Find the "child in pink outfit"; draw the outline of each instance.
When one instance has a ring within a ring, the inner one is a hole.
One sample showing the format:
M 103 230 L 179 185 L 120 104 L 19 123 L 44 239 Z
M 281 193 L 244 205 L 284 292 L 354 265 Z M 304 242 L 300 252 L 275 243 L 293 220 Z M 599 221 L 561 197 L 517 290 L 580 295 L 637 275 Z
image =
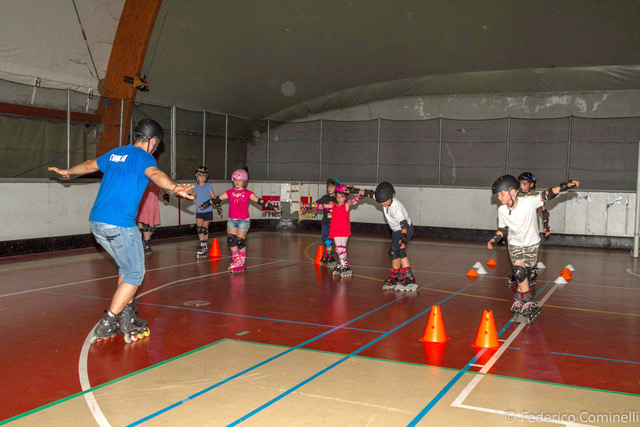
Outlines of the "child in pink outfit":
M 248 171 L 241 169 L 237 169 L 232 175 L 233 188 L 218 196 L 203 203 L 199 206 L 203 209 L 214 204 L 218 207 L 222 200 L 229 200 L 229 211 L 227 225 L 227 243 L 231 251 L 233 260 L 229 268 L 232 273 L 239 273 L 245 271 L 246 251 L 246 246 L 245 239 L 250 227 L 249 210 L 249 201 L 253 201 L 263 207 L 274 210 L 281 211 L 277 207 L 257 196 L 251 191 L 245 188 L 248 181 Z
M 339 263 L 333 273 L 342 277 L 347 277 L 352 276 L 352 271 L 347 261 L 347 256 L 346 247 L 348 239 L 351 234 L 350 219 L 350 208 L 363 198 L 358 195 L 353 199 L 347 202 L 347 198 L 349 193 L 345 185 L 341 184 L 336 187 L 336 203 L 306 205 L 305 208 L 321 209 L 330 210 L 332 213 L 330 225 L 329 238 L 334 240 L 336 248 L 336 252 L 339 258 Z
M 158 186 L 152 183 L 149 183 L 140 201 L 138 215 L 135 220 L 140 224 L 143 237 L 143 246 L 145 255 L 151 255 L 153 251 L 152 251 L 150 243 L 151 237 L 156 228 L 160 223 L 160 216 L 158 204 L 158 196 L 160 192 L 163 194 L 163 204 L 168 206 L 170 199 L 169 195 L 162 189 Z

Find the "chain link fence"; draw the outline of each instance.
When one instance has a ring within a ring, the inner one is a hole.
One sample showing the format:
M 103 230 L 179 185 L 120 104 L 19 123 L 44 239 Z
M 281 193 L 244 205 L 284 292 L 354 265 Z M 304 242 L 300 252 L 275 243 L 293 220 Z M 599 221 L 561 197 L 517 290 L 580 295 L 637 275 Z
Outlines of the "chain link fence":
M 228 179 L 233 170 L 248 166 L 252 180 L 286 182 L 322 182 L 332 175 L 346 182 L 366 184 L 388 181 L 396 184 L 489 187 L 497 177 L 506 173 L 516 175 L 526 170 L 535 173 L 540 187 L 547 187 L 572 178 L 583 181 L 585 188 L 599 190 L 635 190 L 640 132 L 640 117 L 598 119 L 571 117 L 544 119 L 506 118 L 487 120 L 436 119 L 409 121 L 378 119 L 366 121 L 333 121 L 281 122 L 245 119 L 227 115 L 139 103 L 134 104 L 131 123 L 125 127 L 121 121 L 99 122 L 100 113 L 108 112 L 110 117 L 121 117 L 127 100 L 113 99 L 67 90 L 59 90 L 19 84 L 0 80 L 0 102 L 10 105 L 14 114 L 0 113 L 0 178 L 48 178 L 47 166 L 67 167 L 95 157 L 101 133 L 109 130 L 120 136 L 120 145 L 129 143 L 133 126 L 142 118 L 153 118 L 165 128 L 165 138 L 156 154 L 159 168 L 180 180 L 192 180 L 197 166 L 206 165 L 212 180 Z M 40 108 L 38 119 L 20 112 L 20 106 Z

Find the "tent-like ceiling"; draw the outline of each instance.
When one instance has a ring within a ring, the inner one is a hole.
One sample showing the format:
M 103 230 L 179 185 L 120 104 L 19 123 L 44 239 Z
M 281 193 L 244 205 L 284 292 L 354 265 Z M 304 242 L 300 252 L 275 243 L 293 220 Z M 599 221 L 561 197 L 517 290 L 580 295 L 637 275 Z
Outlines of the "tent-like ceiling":
M 150 84 L 150 92 L 138 94 L 138 101 L 225 113 L 250 118 L 294 119 L 312 113 L 393 97 L 485 93 L 640 90 L 640 1 L 625 0 L 600 1 L 456 0 L 287 0 L 218 1 L 214 0 L 163 0 L 142 69 Z M 36 77 L 76 87 L 94 86 L 104 76 L 111 46 L 124 0 L 5 0 L 0 3 L 0 79 L 10 74 L 26 79 Z

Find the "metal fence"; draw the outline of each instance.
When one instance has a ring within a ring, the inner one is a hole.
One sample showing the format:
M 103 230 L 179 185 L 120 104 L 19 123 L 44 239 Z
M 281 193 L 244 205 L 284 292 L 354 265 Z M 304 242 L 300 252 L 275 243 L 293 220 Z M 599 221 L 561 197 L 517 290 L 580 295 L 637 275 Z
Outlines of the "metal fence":
M 228 179 L 233 170 L 248 166 L 252 179 L 261 181 L 320 182 L 331 176 L 350 182 L 374 184 L 383 180 L 398 184 L 487 187 L 499 176 L 506 173 L 516 175 L 526 170 L 536 174 L 541 188 L 572 178 L 581 180 L 588 189 L 635 191 L 640 133 L 640 117 L 596 119 L 570 116 L 550 119 L 506 118 L 487 120 L 436 119 L 412 121 L 395 120 L 278 122 L 267 120 L 253 120 L 215 113 L 136 103 L 133 110 L 132 124 L 145 117 L 153 118 L 165 128 L 165 140 L 157 154 L 158 166 L 176 179 L 191 180 L 195 169 L 202 164 L 209 168 L 211 179 Z M 102 98 L 96 95 L 17 84 L 0 80 L 0 102 L 65 111 L 65 118 L 38 119 L 19 115 L 0 114 L 0 178 L 49 177 L 45 166 L 75 164 L 96 156 L 96 148 L 105 124 L 86 120 L 85 114 L 95 118 L 100 108 L 116 110 L 110 112 L 121 115 L 126 100 Z M 131 136 L 120 134 L 120 144 L 127 144 Z M 119 130 L 125 128 L 121 122 L 114 125 Z

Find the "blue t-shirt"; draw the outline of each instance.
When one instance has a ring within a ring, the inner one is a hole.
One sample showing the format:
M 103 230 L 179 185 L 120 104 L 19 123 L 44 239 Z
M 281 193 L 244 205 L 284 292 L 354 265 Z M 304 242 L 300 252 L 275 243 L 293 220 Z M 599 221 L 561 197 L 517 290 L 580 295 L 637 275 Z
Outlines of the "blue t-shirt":
M 194 188 L 196 196 L 196 212 L 199 213 L 212 212 L 212 205 L 204 209 L 200 209 L 200 204 L 207 201 L 211 199 L 210 191 L 213 191 L 213 187 L 209 184 L 205 183 L 202 187 L 196 184 Z
M 149 167 L 157 167 L 156 161 L 153 156 L 142 149 L 132 145 L 128 145 L 113 149 L 97 159 L 97 164 L 100 170 L 104 173 L 97 197 L 90 214 L 90 221 L 99 222 L 122 227 L 136 227 L 135 220 L 141 198 L 150 180 L 144 174 Z

